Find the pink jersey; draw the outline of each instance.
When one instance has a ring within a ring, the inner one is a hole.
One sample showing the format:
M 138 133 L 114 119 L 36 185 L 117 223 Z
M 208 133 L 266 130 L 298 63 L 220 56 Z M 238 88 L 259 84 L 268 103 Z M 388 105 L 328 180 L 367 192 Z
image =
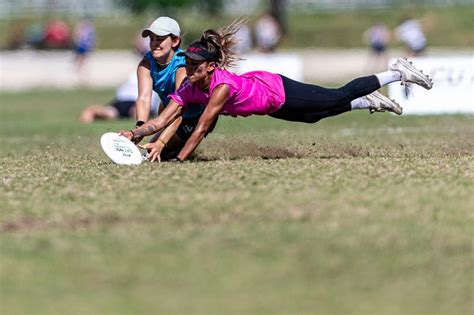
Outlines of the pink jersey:
M 276 111 L 285 103 L 285 93 L 280 75 L 262 71 L 258 71 L 250 72 L 239 75 L 223 69 L 216 68 L 212 75 L 208 93 L 201 90 L 187 81 L 174 93 L 168 96 L 180 105 L 192 104 L 195 103 L 207 105 L 214 89 L 221 84 L 226 84 L 229 88 L 229 99 L 224 105 L 221 114 L 227 115 L 248 116 L 253 114 L 258 115 L 265 115 Z

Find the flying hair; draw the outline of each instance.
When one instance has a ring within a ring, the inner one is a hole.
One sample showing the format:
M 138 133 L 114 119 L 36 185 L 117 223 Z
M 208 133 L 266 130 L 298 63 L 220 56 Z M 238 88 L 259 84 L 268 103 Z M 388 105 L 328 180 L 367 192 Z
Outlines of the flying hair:
M 235 64 L 239 59 L 238 54 L 235 50 L 235 46 L 239 42 L 235 35 L 243 24 L 247 23 L 248 19 L 246 18 L 236 18 L 231 24 L 216 31 L 211 29 L 205 31 L 200 40 L 201 43 L 205 44 L 209 52 L 218 56 L 218 59 L 215 64 L 220 68 L 229 68 L 235 66 Z

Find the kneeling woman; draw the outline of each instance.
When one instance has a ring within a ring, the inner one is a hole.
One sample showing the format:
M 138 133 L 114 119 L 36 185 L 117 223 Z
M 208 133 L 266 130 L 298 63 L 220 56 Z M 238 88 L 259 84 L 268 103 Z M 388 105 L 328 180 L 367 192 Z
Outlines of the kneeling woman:
M 400 115 L 403 109 L 396 103 L 376 91 L 382 86 L 398 81 L 416 84 L 430 90 L 433 82 L 419 70 L 415 68 L 405 59 L 400 59 L 386 71 L 375 75 L 358 78 L 338 89 L 330 89 L 291 80 L 281 75 L 262 71 L 256 71 L 238 75 L 227 70 L 237 59 L 232 49 L 235 45 L 234 36 L 239 26 L 234 23 L 218 31 L 211 30 L 205 31 L 200 40 L 195 42 L 183 53 L 186 57 L 186 72 L 187 78 L 176 92 L 170 95 L 170 103 L 160 116 L 137 129 L 122 132 L 123 135 L 132 140 L 156 133 L 164 128 L 190 104 L 205 104 L 206 107 L 193 133 L 177 156 L 175 161 L 181 161 L 187 158 L 197 147 L 220 114 L 238 116 L 267 115 L 280 119 L 299 122 L 314 123 L 322 119 L 356 109 L 367 109 L 371 112 L 380 112 L 389 111 Z

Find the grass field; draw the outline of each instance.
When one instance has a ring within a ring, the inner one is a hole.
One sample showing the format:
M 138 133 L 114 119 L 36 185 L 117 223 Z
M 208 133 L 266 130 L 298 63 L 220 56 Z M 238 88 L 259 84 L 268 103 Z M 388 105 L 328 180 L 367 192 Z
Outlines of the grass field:
M 0 313 L 5 314 L 473 314 L 474 117 L 461 115 L 439 116 L 395 116 L 387 114 L 349 113 L 313 125 L 293 124 L 263 117 L 243 119 L 221 118 L 217 128 L 202 145 L 192 161 L 181 164 L 144 164 L 138 167 L 119 167 L 108 161 L 98 145 L 101 133 L 132 127 L 131 121 L 82 125 L 76 122 L 77 113 L 88 103 L 107 102 L 112 91 L 81 90 L 64 92 L 46 91 L 0 94 L 0 174 Z

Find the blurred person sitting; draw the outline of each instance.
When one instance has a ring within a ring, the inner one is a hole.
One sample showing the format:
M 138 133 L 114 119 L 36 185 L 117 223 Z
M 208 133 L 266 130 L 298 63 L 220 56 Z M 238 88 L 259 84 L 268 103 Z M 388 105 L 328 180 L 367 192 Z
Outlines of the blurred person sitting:
M 255 27 L 255 37 L 257 46 L 261 52 L 268 53 L 274 52 L 280 40 L 281 36 L 281 30 L 280 26 L 278 22 L 269 12 L 264 12 L 257 21 Z
M 134 118 L 136 114 L 135 111 L 135 105 L 138 95 L 138 81 L 136 72 L 134 70 L 129 76 L 126 82 L 119 86 L 116 91 L 115 98 L 107 105 L 89 105 L 81 114 L 79 120 L 83 123 L 91 123 L 97 120 L 115 120 L 121 118 Z M 152 93 L 150 114 L 154 116 L 158 113 L 159 99 L 157 93 Z
M 75 28 L 74 33 L 74 39 L 73 37 L 74 46 L 75 60 L 78 70 L 81 70 L 85 61 L 87 57 L 94 48 L 96 43 L 96 33 L 94 24 L 90 18 L 85 18 L 79 22 Z
M 395 30 L 395 35 L 397 39 L 405 44 L 408 56 L 418 56 L 422 55 L 425 51 L 427 42 L 425 35 L 423 31 L 422 25 L 419 20 L 404 17 L 398 27 Z
M 70 27 L 64 21 L 59 19 L 55 19 L 48 22 L 45 27 L 44 31 L 43 40 L 43 47 L 49 49 L 68 49 L 70 46 Z

